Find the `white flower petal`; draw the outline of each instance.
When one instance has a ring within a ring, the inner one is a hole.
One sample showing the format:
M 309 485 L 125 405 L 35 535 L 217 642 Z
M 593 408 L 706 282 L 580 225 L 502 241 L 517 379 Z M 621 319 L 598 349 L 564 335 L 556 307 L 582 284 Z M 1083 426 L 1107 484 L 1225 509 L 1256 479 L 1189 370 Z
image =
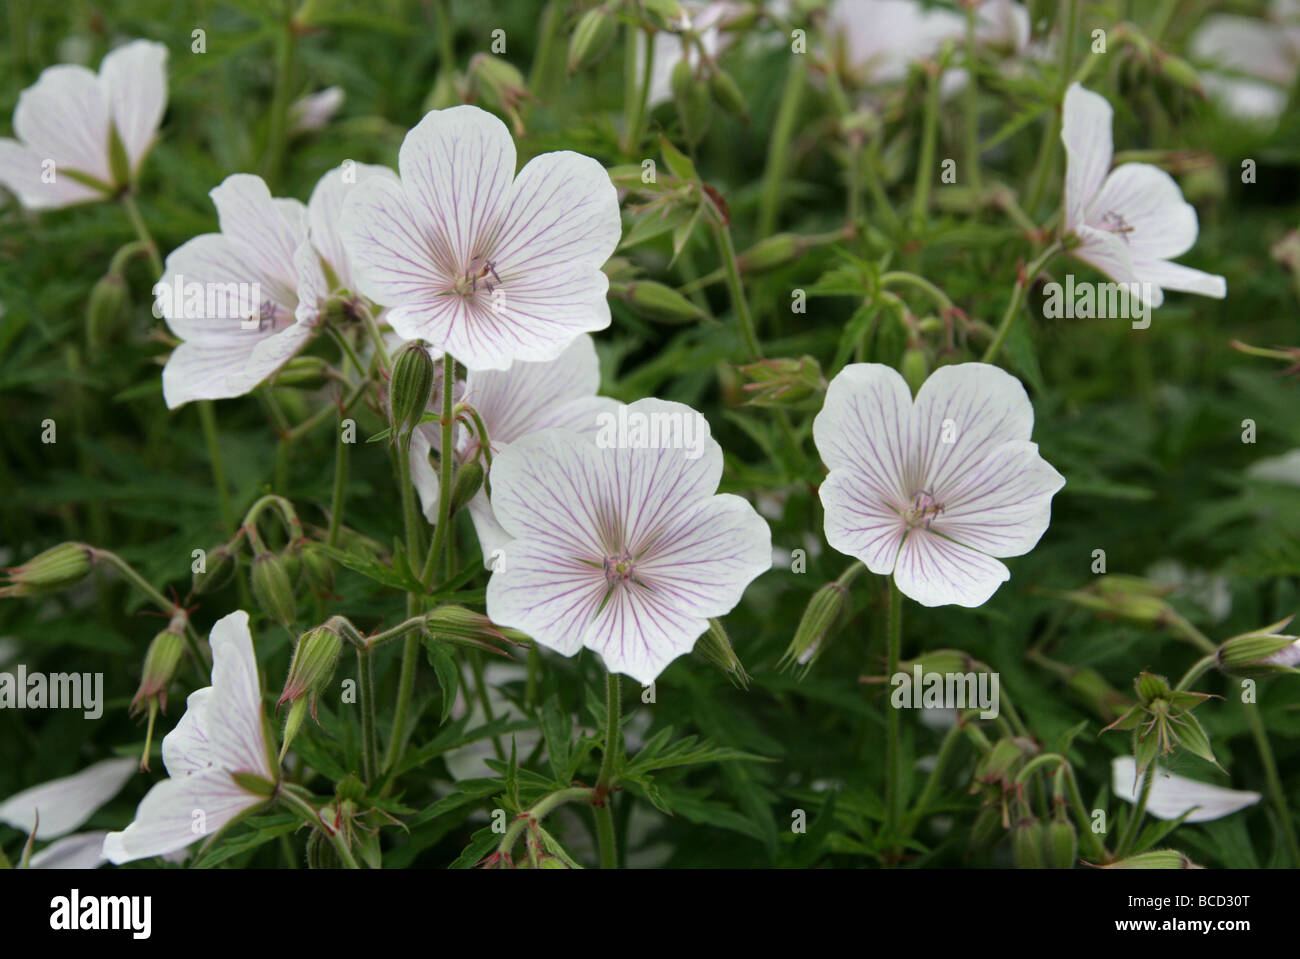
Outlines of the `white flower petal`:
M 212 679 L 213 695 L 204 712 L 209 727 L 208 732 L 216 762 L 227 771 L 255 773 L 269 780 L 274 778 L 264 734 L 261 688 L 246 611 L 238 610 L 216 621 L 209 636 L 213 656 Z
M 242 813 L 266 802 L 266 798 L 254 795 L 239 787 L 228 772 L 215 768 L 178 778 L 169 778 L 154 785 L 139 804 L 134 821 L 123 831 L 109 833 L 104 841 L 103 854 L 112 863 L 117 864 L 178 851 L 200 839 L 214 835 Z
M 35 837 L 41 840 L 53 839 L 73 831 L 81 825 L 101 806 L 118 793 L 138 767 L 138 761 L 130 757 L 100 761 L 75 774 L 37 785 L 21 792 L 0 803 L 0 820 L 25 833 L 30 833 L 40 820 Z
M 1075 81 L 1068 89 L 1064 100 L 1061 135 L 1067 158 L 1067 171 L 1065 187 L 1065 230 L 1074 230 L 1085 221 L 1087 211 L 1094 197 L 1101 188 L 1112 161 L 1113 149 L 1112 129 L 1113 109 L 1102 95 L 1087 90 Z
M 902 514 L 882 500 L 873 486 L 851 468 L 833 469 L 820 486 L 820 498 L 825 511 L 824 531 L 828 543 L 839 552 L 858 558 L 874 573 L 887 574 L 893 571 L 906 527 Z
M 187 698 L 185 711 L 175 727 L 162 739 L 162 753 L 164 765 L 170 777 L 177 778 L 190 773 L 203 771 L 216 765 L 217 759 L 207 733 L 212 724 L 207 715 L 213 692 L 213 687 L 207 686 L 194 691 Z
M 181 343 L 170 355 L 163 370 L 163 396 L 168 409 L 174 409 L 193 400 L 230 398 L 242 395 L 247 391 L 236 384 L 251 356 L 257 340 L 232 336 L 230 340 L 222 342 L 196 340 Z
M 1163 260 L 1135 263 L 1135 269 L 1139 270 L 1144 278 L 1163 289 L 1188 292 L 1219 299 L 1226 297 L 1226 281 L 1224 277 Z
M 136 170 L 152 143 L 164 113 L 168 95 L 166 68 L 168 49 L 164 44 L 141 40 L 137 40 L 118 47 L 105 56 L 100 66 L 99 77 L 110 106 L 112 121 L 124 146 L 132 172 Z
M 1128 247 L 1118 233 L 1095 229 L 1083 224 L 1074 229 L 1080 241 L 1080 245 L 1071 251 L 1072 255 L 1096 268 L 1118 283 L 1130 285 L 1129 289 L 1137 289 L 1139 299 L 1147 298 L 1152 309 L 1163 304 L 1163 292 L 1150 277 L 1138 272 Z
M 58 175 L 57 163 L 53 182 L 47 183 L 43 180 L 43 165 L 45 158 L 37 152 L 11 139 L 3 138 L 0 142 L 0 183 L 15 194 L 22 206 L 28 210 L 57 209 L 84 202 L 105 199 L 105 193 L 80 183 L 71 177 Z
M 1229 789 L 1172 774 L 1157 767 L 1147 801 L 1146 811 L 1156 818 L 1171 821 L 1191 810 L 1185 822 L 1194 823 L 1210 821 L 1224 817 L 1259 802 L 1262 798 L 1259 793 Z M 1112 759 L 1113 790 L 1116 796 L 1130 803 L 1136 803 L 1139 789 L 1135 759 L 1129 755 Z
M 339 228 L 347 197 L 355 187 L 374 177 L 384 179 L 395 185 L 398 181 L 395 173 L 386 166 L 348 162 L 322 175 L 314 188 L 307 206 L 308 227 L 311 243 L 333 272 L 336 279 L 335 289 L 355 289 L 355 282 Z
M 107 830 L 75 834 L 58 840 L 33 854 L 29 862 L 29 867 L 33 869 L 94 869 L 105 860 L 102 850 Z
M 1128 162 L 1112 170 L 1088 209 L 1087 223 L 1103 231 L 1116 225 L 1129 231 L 1116 234 L 1128 245 L 1135 264 L 1147 259 L 1164 259 L 1180 256 L 1192 247 L 1198 235 L 1198 222 L 1195 209 L 1185 201 L 1177 184 L 1167 172 L 1149 164 Z
M 64 170 L 74 170 L 108 183 L 112 182 L 108 158 L 109 130 L 109 107 L 98 77 L 84 66 L 60 65 L 46 68 L 33 86 L 21 92 L 14 112 L 13 121 L 15 136 L 43 159 L 53 159 L 56 164 L 56 176 L 62 176 Z
M 977 607 L 984 604 L 1010 575 L 1009 570 L 998 560 L 949 540 L 922 528 L 913 528 L 907 535 L 900 550 L 894 573 L 895 585 L 905 595 L 926 607 L 952 604 L 967 607 Z
M 628 675 L 644 686 L 652 683 L 673 660 L 689 652 L 698 638 L 708 627 L 707 621 L 677 607 L 667 597 L 633 585 L 614 591 L 605 607 L 593 616 L 582 638 L 583 645 L 599 653 L 608 672 Z
M 1215 15 L 1207 18 L 1193 36 L 1190 43 L 1191 52 L 1197 60 L 1211 62 L 1221 68 L 1236 71 L 1288 88 L 1295 79 L 1297 62 L 1294 50 L 1290 47 L 1286 33 L 1274 25 L 1260 20 L 1230 15 Z
M 1066 484 L 1064 478 L 1039 455 L 1037 445 L 1027 441 L 1011 441 L 997 448 L 972 469 L 964 473 L 945 496 L 942 513 L 933 520 L 932 529 L 937 533 L 995 557 L 1022 556 L 1035 546 L 1050 523 L 1052 496 Z
M 905 488 L 907 478 L 912 397 L 905 381 L 894 369 L 881 364 L 850 364 L 830 381 L 823 407 L 814 420 L 813 433 L 815 443 L 823 461 L 830 470 L 845 468 L 853 470 L 883 504 L 901 511 L 911 492 Z
M 495 624 L 522 629 L 537 642 L 566 656 L 573 656 L 583 645 L 584 637 L 609 589 L 602 570 L 580 560 L 570 544 L 538 539 L 532 540 L 515 539 L 507 545 L 503 565 L 493 572 L 486 591 L 486 612 Z
M 297 248 L 306 235 L 299 203 L 289 207 L 273 198 L 261 177 L 248 174 L 232 174 L 209 193 L 217 209 L 221 233 L 229 240 L 245 268 L 244 279 L 261 283 L 263 295 L 285 305 L 296 304 L 297 277 L 294 260 Z
M 912 416 L 912 442 L 919 457 L 915 464 L 912 487 L 929 491 L 941 503 L 946 503 L 953 487 L 1003 443 L 1030 439 L 1033 423 L 1033 407 L 1020 381 L 1000 368 L 985 363 L 964 363 L 940 367 L 927 379 L 918 392 Z

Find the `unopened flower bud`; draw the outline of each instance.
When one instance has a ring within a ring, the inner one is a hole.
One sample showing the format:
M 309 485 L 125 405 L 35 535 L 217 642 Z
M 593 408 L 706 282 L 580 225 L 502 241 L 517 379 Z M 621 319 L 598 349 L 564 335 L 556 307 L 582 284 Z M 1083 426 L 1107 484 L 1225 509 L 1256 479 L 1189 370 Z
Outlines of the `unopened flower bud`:
M 818 589 L 808 603 L 794 636 L 782 659 L 787 665 L 792 662 L 802 666 L 810 664 L 823 653 L 826 646 L 825 640 L 830 635 L 847 605 L 848 588 L 837 581 L 832 581 Z
M 237 565 L 236 546 L 229 543 L 223 543 L 207 551 L 204 557 L 203 570 L 192 574 L 192 583 L 191 592 L 197 596 L 213 592 L 223 587 L 233 578 Z
M 485 473 L 477 457 L 460 465 L 456 473 L 452 488 L 450 503 L 450 509 L 453 516 L 468 504 L 478 492 L 482 486 Z
M 427 633 L 433 638 L 461 645 L 495 649 L 494 643 L 503 642 L 518 645 L 527 641 L 525 634 L 513 629 L 499 626 L 491 621 L 487 616 L 464 607 L 452 605 L 443 605 L 430 612 L 425 619 Z
M 591 9 L 580 18 L 571 37 L 568 53 L 568 72 L 571 74 L 596 62 L 604 52 L 616 30 L 616 17 L 602 5 Z
M 1198 869 L 1203 868 L 1192 861 L 1182 853 L 1171 849 L 1159 849 L 1141 853 L 1098 867 L 1106 869 Z
M 65 542 L 49 549 L 28 560 L 23 564 L 5 569 L 7 581 L 0 589 L 0 597 L 21 597 L 45 594 L 68 588 L 80 582 L 89 574 L 94 558 L 94 550 L 88 545 L 75 542 Z
M 254 557 L 250 579 L 253 595 L 262 611 L 286 628 L 291 628 L 296 620 L 296 603 L 292 583 L 283 558 L 271 552 L 264 552 Z
M 671 324 L 683 324 L 695 322 L 706 318 L 707 314 L 684 296 L 672 288 L 657 282 L 645 280 L 636 280 L 625 287 L 625 299 L 635 312 L 650 320 Z
M 1055 818 L 1046 828 L 1044 855 L 1046 868 L 1069 869 L 1076 865 L 1078 857 L 1078 846 L 1077 833 L 1073 824 L 1064 818 Z
M 332 680 L 343 646 L 343 641 L 333 623 L 328 621 L 301 636 L 295 648 L 284 688 L 277 703 L 277 707 L 287 701 L 292 703 L 286 723 L 280 756 L 281 761 L 300 725 L 306 709 L 310 706 L 313 719 L 317 719 L 316 710 L 316 697 Z
M 390 423 L 394 437 L 401 443 L 404 436 L 418 424 L 428 407 L 431 398 L 436 376 L 436 365 L 424 341 L 418 339 L 405 343 L 393 359 L 390 394 Z
M 86 330 L 88 346 L 93 350 L 99 348 L 111 338 L 117 322 L 121 315 L 126 298 L 127 290 L 125 279 L 119 274 L 111 272 L 101 277 L 94 285 L 88 301 L 86 317 Z
M 1043 853 L 1046 845 L 1046 827 L 1041 821 L 1034 819 L 1025 819 L 1016 823 L 1012 830 L 1012 843 L 1013 857 L 1016 868 L 1025 869 L 1039 869 L 1045 866 Z
M 743 688 L 748 688 L 750 678 L 735 652 L 726 630 L 718 619 L 709 619 L 709 629 L 697 641 L 694 651 L 719 668 L 732 681 Z
M 742 273 L 757 273 L 775 269 L 794 260 L 801 250 L 801 243 L 794 234 L 780 233 L 765 238 L 738 256 L 737 260 L 738 266 Z
M 806 355 L 798 359 L 788 358 L 763 359 L 737 368 L 745 381 L 741 387 L 746 397 L 746 405 L 765 407 L 782 407 L 795 409 L 821 405 L 826 386 L 820 367 L 815 358 Z
M 156 635 L 150 645 L 145 657 L 140 684 L 130 704 L 130 711 L 133 715 L 139 712 L 142 702 L 156 699 L 165 713 L 167 691 L 184 651 L 183 627 L 175 623 Z
M 711 96 L 708 86 L 698 80 L 688 58 L 682 57 L 671 72 L 671 86 L 685 137 L 691 143 L 697 143 L 707 131 L 711 118 Z
M 909 346 L 904 352 L 901 360 L 900 367 L 901 374 L 914 395 L 916 394 L 929 375 L 929 360 L 925 350 L 918 346 Z
M 332 840 L 318 826 L 312 829 L 306 843 L 306 860 L 309 869 L 344 869 L 344 864 L 335 847 Z
M 1219 669 L 1229 675 L 1245 678 L 1258 678 L 1297 672 L 1297 667 L 1300 663 L 1300 637 L 1278 633 L 1291 622 L 1289 618 L 1264 629 L 1230 638 L 1220 645 L 1217 655 Z
M 726 111 L 737 117 L 749 121 L 748 109 L 739 85 L 727 72 L 719 68 L 715 68 L 710 74 L 710 92 L 715 102 Z

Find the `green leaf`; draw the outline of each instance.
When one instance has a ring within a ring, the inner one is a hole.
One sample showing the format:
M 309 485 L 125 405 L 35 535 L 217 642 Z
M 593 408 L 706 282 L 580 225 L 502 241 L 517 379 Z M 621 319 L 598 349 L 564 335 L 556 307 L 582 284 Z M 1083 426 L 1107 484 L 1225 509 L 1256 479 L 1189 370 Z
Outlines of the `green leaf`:
M 570 774 L 569 770 L 572 730 L 571 716 L 561 707 L 558 695 L 553 695 L 547 700 L 542 709 L 541 722 L 551 768 L 556 780 L 563 785 L 567 784 Z
M 460 681 L 460 673 L 456 663 L 444 646 L 425 637 L 424 642 L 428 660 L 435 670 L 442 696 L 440 724 L 445 724 L 455 703 Z
M 468 869 L 473 868 L 483 861 L 500 841 L 500 835 L 494 832 L 490 824 L 480 829 L 474 833 L 469 844 L 450 865 L 450 869 Z

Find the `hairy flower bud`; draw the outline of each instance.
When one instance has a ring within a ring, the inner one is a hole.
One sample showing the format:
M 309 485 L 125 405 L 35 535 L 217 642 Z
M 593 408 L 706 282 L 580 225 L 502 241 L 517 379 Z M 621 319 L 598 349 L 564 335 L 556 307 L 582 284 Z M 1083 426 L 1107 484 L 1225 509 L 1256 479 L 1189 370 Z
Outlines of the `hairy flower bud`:
M 794 409 L 819 407 L 823 401 L 826 384 L 816 359 L 806 355 L 798 359 L 778 358 L 761 360 L 736 368 L 745 380 L 741 388 L 746 395 L 746 405 L 765 407 L 782 407 Z
M 316 697 L 332 679 L 344 644 L 332 619 L 302 635 L 296 644 L 285 685 L 276 707 L 288 701 L 292 703 L 286 723 L 280 756 L 281 760 L 299 728 L 306 709 L 310 706 L 313 719 L 317 719 L 316 710 Z
M 65 542 L 43 552 L 20 565 L 6 568 L 7 582 L 0 590 L 0 597 L 23 597 L 55 592 L 76 585 L 88 575 L 95 557 L 94 550 L 88 545 L 75 542 Z
M 292 582 L 283 558 L 271 552 L 264 552 L 254 557 L 250 579 L 253 595 L 261 610 L 274 620 L 287 628 L 291 628 L 296 620 L 296 604 Z
M 748 121 L 749 116 L 746 102 L 739 86 L 734 79 L 725 71 L 716 67 L 710 74 L 710 92 L 715 102 L 726 111 L 737 117 Z
M 393 359 L 390 394 L 390 424 L 394 437 L 404 443 L 404 435 L 417 425 L 428 407 L 434 386 L 436 374 L 436 365 L 424 341 L 419 339 L 406 342 Z
M 571 74 L 596 62 L 604 52 L 616 30 L 616 17 L 602 5 L 591 9 L 580 18 L 576 25 L 570 41 L 567 62 L 568 72 Z
M 524 634 L 514 629 L 498 626 L 485 615 L 461 606 L 443 605 L 430 612 L 425 619 L 425 630 L 432 639 L 481 648 L 496 649 L 494 643 L 522 644 L 529 640 Z
M 847 605 L 848 588 L 837 581 L 832 581 L 818 589 L 808 603 L 794 636 L 782 659 L 785 665 L 796 663 L 801 666 L 810 664 L 823 653 L 826 646 L 825 640 L 831 633 Z
M 1298 672 L 1297 667 L 1300 663 L 1300 637 L 1278 633 L 1291 622 L 1290 617 L 1263 629 L 1233 637 L 1223 642 L 1217 652 L 1218 669 L 1229 675 L 1245 678 L 1259 678 Z
M 1012 830 L 1012 844 L 1013 856 L 1016 868 L 1025 869 L 1037 869 L 1044 868 L 1045 864 L 1043 853 L 1046 846 L 1047 828 L 1041 821 L 1034 819 L 1023 819 L 1015 824 Z
M 474 459 L 460 465 L 457 470 L 453 484 L 450 500 L 450 511 L 453 516 L 470 502 L 482 486 L 485 473 L 478 459 Z
M 1044 854 L 1046 868 L 1068 869 L 1074 867 L 1078 858 L 1078 842 L 1076 829 L 1073 824 L 1064 818 L 1055 818 L 1046 828 Z
M 203 570 L 192 574 L 191 592 L 197 597 L 218 590 L 231 581 L 237 569 L 237 543 L 223 543 L 206 551 Z
M 116 324 L 121 315 L 126 299 L 127 290 L 125 280 L 121 275 L 110 272 L 99 279 L 93 286 L 87 307 L 86 318 L 86 328 L 87 342 L 90 349 L 98 349 L 111 339 Z
M 683 324 L 697 322 L 708 317 L 706 313 L 684 296 L 672 288 L 657 282 L 645 280 L 638 280 L 626 285 L 624 298 L 636 313 L 650 320 L 671 324 Z
M 1203 869 L 1182 853 L 1171 849 L 1158 849 L 1145 852 L 1097 867 L 1107 869 Z
M 671 87 L 686 140 L 696 144 L 707 132 L 711 118 L 711 94 L 708 86 L 698 79 L 688 58 L 682 57 L 674 67 L 670 77 Z
M 743 688 L 748 688 L 750 677 L 735 652 L 726 630 L 718 619 L 709 619 L 709 628 L 697 641 L 694 651 L 720 669 L 733 682 Z

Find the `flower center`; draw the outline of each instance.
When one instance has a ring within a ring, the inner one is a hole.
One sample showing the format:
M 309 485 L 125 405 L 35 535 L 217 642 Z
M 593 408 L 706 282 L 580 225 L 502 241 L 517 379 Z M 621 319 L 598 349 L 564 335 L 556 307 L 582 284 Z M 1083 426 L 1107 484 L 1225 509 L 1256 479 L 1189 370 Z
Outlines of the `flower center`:
M 470 260 L 463 275 L 454 284 L 451 291 L 463 297 L 475 296 L 481 288 L 490 295 L 501 281 L 492 260 L 481 254 L 476 254 Z
M 1128 234 L 1134 231 L 1134 227 L 1128 224 L 1122 214 L 1112 211 L 1108 211 L 1102 218 L 1102 222 L 1106 229 L 1113 233 L 1118 234 L 1127 245 L 1129 242 Z
M 920 490 L 913 495 L 909 502 L 904 518 L 907 525 L 913 528 L 919 527 L 930 528 L 934 520 L 945 508 L 929 490 Z
M 633 578 L 633 559 L 629 553 L 623 551 L 615 555 L 607 556 L 604 561 L 603 568 L 607 582 L 611 588 L 627 582 Z

